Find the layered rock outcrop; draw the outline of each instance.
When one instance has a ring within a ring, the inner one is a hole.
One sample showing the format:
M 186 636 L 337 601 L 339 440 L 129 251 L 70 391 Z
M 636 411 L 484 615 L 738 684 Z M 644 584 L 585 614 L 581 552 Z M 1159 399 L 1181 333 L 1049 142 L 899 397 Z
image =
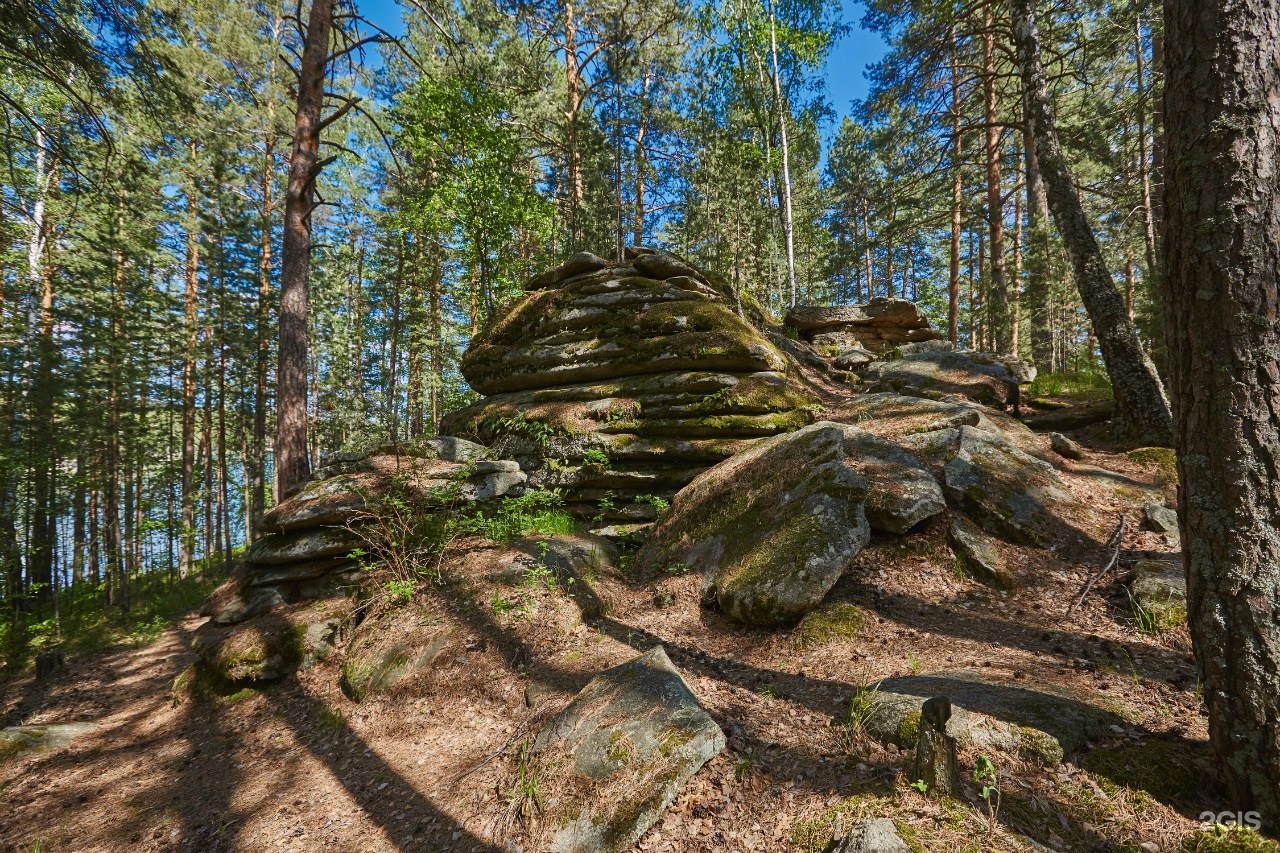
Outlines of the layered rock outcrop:
M 529 292 L 472 341 L 460 364 L 464 377 L 485 399 L 445 418 L 441 431 L 490 443 L 503 455 L 519 460 L 534 487 L 560 487 L 574 510 L 589 517 L 602 511 L 613 519 L 642 519 L 653 512 L 634 498 L 652 495 L 666 500 L 706 467 L 739 452 L 752 439 L 795 430 L 811 422 L 818 400 L 795 376 L 792 361 L 738 311 L 725 292 L 700 271 L 673 254 L 639 247 L 627 250 L 625 260 L 615 263 L 584 253 L 529 282 Z
M 428 440 L 414 447 L 384 447 L 368 455 L 336 454 L 303 488 L 270 510 L 263 518 L 259 537 L 249 549 L 240 571 L 206 603 L 205 612 L 217 624 L 236 624 L 285 604 L 337 594 L 353 580 L 359 565 L 349 555 L 365 543 L 358 530 L 385 497 L 399 494 L 420 508 L 442 507 L 522 494 L 527 478 L 515 461 L 486 459 L 487 449 L 468 441 L 449 438 Z
M 795 306 L 788 311 L 783 323 L 796 329 L 800 336 L 821 349 L 834 348 L 842 352 L 859 349 L 878 354 L 908 343 L 942 340 L 943 335 L 933 329 L 916 304 L 904 299 L 877 297 L 864 304 L 827 307 L 811 306 Z

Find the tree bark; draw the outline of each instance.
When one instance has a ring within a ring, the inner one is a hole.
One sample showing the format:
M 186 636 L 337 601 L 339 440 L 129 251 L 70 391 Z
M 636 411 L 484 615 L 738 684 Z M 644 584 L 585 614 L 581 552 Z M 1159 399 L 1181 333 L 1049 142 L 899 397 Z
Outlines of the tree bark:
M 577 27 L 573 0 L 564 0 L 564 46 L 566 89 L 565 119 L 566 123 L 566 145 L 567 223 L 568 253 L 580 250 L 581 232 L 581 210 L 585 194 L 578 134 L 578 123 L 581 106 L 581 72 L 577 50 Z
M 1145 444 L 1167 446 L 1171 441 L 1172 422 L 1168 402 L 1151 360 L 1144 351 L 1086 217 L 1057 136 L 1041 58 L 1034 0 L 1010 0 L 1017 52 L 1026 96 L 1028 130 L 1035 140 L 1051 213 L 1070 257 L 1079 293 L 1100 345 L 1116 402 L 1112 428 L 1117 437 Z
M 313 0 L 308 21 L 306 39 L 299 69 L 294 133 L 287 189 L 281 275 L 280 334 L 277 370 L 277 407 L 276 460 L 277 498 L 286 497 L 309 477 L 307 381 L 308 340 L 308 293 L 310 238 L 315 179 L 321 167 L 318 156 L 325 77 L 333 18 L 333 0 Z
M 184 578 L 192 569 L 195 531 L 195 505 L 194 472 L 196 415 L 196 364 L 199 329 L 198 307 L 199 231 L 196 196 L 197 188 L 195 177 L 197 147 L 195 142 L 190 142 L 192 172 L 187 190 L 186 217 L 184 312 L 185 343 L 183 365 L 182 439 L 181 456 L 181 531 L 179 573 Z
M 959 47 L 955 25 L 950 28 L 951 54 L 950 69 L 951 151 L 951 225 L 948 290 L 948 339 L 954 348 L 958 343 L 960 279 L 960 249 L 963 213 L 963 147 L 958 57 Z
M 1026 317 L 1028 326 L 1033 363 L 1041 370 L 1053 371 L 1057 366 L 1051 329 L 1049 300 L 1050 280 L 1049 264 L 1050 242 L 1048 228 L 1049 213 L 1045 196 L 1038 158 L 1035 138 L 1025 121 L 1025 102 L 1024 98 L 1024 150 L 1026 205 L 1027 217 L 1025 263 L 1027 274 L 1025 290 Z
M 787 261 L 789 305 L 794 306 L 798 299 L 794 244 L 794 226 L 792 200 L 793 195 L 790 168 L 790 149 L 786 121 L 789 110 L 783 100 L 780 79 L 780 67 L 778 54 L 774 3 L 770 0 L 768 4 L 770 43 L 772 66 L 772 79 L 779 124 L 779 138 L 782 160 L 782 190 L 783 194 L 782 217 L 783 234 Z
M 1280 667 L 1280 429 L 1280 173 L 1277 169 L 1280 129 L 1280 12 L 1273 1 L 1247 0 L 1214 3 L 1166 0 L 1166 142 L 1163 259 L 1166 326 L 1180 487 L 1179 512 L 1188 587 L 1189 623 L 1209 720 L 1209 735 L 1232 794 L 1231 808 L 1257 812 L 1267 833 L 1280 833 L 1280 695 L 1275 686 Z
M 989 271 L 986 279 L 987 341 L 994 351 L 1004 354 L 1010 353 L 1012 348 L 1012 332 L 1009 307 L 1009 296 L 1004 254 L 1004 222 L 1001 180 L 1001 162 L 1000 129 L 998 125 L 994 36 L 994 19 L 991 0 L 983 2 L 983 81 L 985 128 L 985 146 L 989 240 Z

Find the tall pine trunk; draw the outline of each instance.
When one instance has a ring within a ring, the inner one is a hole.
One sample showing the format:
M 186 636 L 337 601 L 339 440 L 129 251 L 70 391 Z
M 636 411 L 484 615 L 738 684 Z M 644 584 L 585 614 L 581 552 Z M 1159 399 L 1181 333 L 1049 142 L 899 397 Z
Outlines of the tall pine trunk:
M 1280 49 L 1275 2 L 1252 0 L 1211 3 L 1169 0 L 1165 3 L 1167 149 L 1163 256 L 1166 327 L 1180 485 L 1178 505 L 1188 586 L 1188 619 L 1209 719 L 1210 738 L 1232 793 L 1231 809 L 1258 811 L 1266 832 L 1280 833 L 1280 693 L 1275 682 L 1280 665 L 1280 319 L 1280 72 L 1275 59 Z
M 181 460 L 181 533 L 179 575 L 184 577 L 192 570 L 195 529 L 195 500 L 194 477 L 196 416 L 196 365 L 199 330 L 199 300 L 198 285 L 199 247 L 195 171 L 196 145 L 193 141 L 190 145 L 192 174 L 187 191 L 186 224 L 184 312 L 185 346 L 183 360 L 182 435 Z
M 1050 210 L 1073 266 L 1077 288 L 1093 326 L 1112 385 L 1115 402 L 1113 430 L 1117 437 L 1145 444 L 1167 446 L 1171 440 L 1172 424 L 1168 402 L 1156 370 L 1143 348 L 1086 217 L 1057 136 L 1041 58 L 1034 0 L 1010 0 L 1017 51 L 1026 98 L 1028 129 L 1036 145 Z
M 772 81 L 779 126 L 779 139 L 782 162 L 782 225 L 787 264 L 788 286 L 788 304 L 793 307 L 798 299 L 794 244 L 793 193 L 790 166 L 790 148 L 786 120 L 789 110 L 782 96 L 781 75 L 777 42 L 774 2 L 769 0 L 768 4 Z
M 298 77 L 296 113 L 285 206 L 285 222 L 282 252 L 279 350 L 277 366 L 277 404 L 276 461 L 277 499 L 284 497 L 302 485 L 311 473 L 308 446 L 308 285 L 310 266 L 311 221 L 315 180 L 322 166 L 318 157 L 328 52 L 333 22 L 333 0 L 312 0 Z
M 989 235 L 989 271 L 986 281 L 987 343 L 995 351 L 1004 354 L 1012 351 L 1012 330 L 1009 306 L 1009 296 L 1004 253 L 1005 234 L 1001 177 L 1001 132 L 998 126 L 994 32 L 994 18 L 990 0 L 983 0 L 983 68 L 982 72 L 984 103 L 987 208 Z
M 1024 149 L 1026 208 L 1025 267 L 1027 272 L 1024 299 L 1033 362 L 1040 370 L 1053 371 L 1057 365 L 1051 328 L 1050 295 L 1050 238 L 1048 228 L 1049 213 L 1037 153 L 1036 140 L 1024 120 Z
M 958 53 L 959 49 L 958 37 L 954 24 L 950 29 L 951 52 L 949 70 L 950 74 L 951 150 L 951 223 L 948 289 L 948 340 L 954 348 L 958 343 L 960 279 L 960 249 L 963 213 L 963 144 Z

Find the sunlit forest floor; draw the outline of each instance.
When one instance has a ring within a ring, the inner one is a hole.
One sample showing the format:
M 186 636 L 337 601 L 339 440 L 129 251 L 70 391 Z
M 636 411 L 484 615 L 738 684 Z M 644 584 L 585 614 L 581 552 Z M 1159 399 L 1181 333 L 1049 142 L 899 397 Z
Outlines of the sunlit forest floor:
M 179 676 L 194 659 L 187 642 L 201 619 L 176 624 L 149 646 L 73 661 L 69 673 L 39 685 L 27 676 L 3 686 L 4 718 L 38 722 L 97 721 L 101 727 L 59 752 L 29 754 L 0 767 L 0 844 L 15 851 L 308 850 L 520 850 L 539 813 L 515 791 L 513 749 L 598 672 L 660 642 L 729 738 L 729 747 L 694 778 L 637 848 L 645 851 L 824 850 L 833 833 L 867 816 L 891 816 L 909 828 L 919 850 L 1032 850 L 1024 834 L 1063 850 L 1230 850 L 1198 835 L 1200 813 L 1219 802 L 1185 626 L 1153 634 L 1139 630 L 1119 572 L 1102 579 L 1075 613 L 1064 615 L 1089 575 L 1105 562 L 1105 542 L 1120 511 L 1130 515 L 1125 551 L 1159 551 L 1167 544 L 1136 524 L 1137 506 L 1171 487 L 1162 463 L 1099 449 L 1066 468 L 1069 485 L 1093 509 L 1095 549 L 1059 554 L 1010 546 L 1005 554 L 1019 575 L 1036 580 L 1011 594 L 980 586 L 954 572 L 941 516 L 907 538 L 875 540 L 828 598 L 828 621 L 808 620 L 789 633 L 745 629 L 698 605 L 698 578 L 678 575 L 641 587 L 616 576 L 600 578 L 591 591 L 604 615 L 583 620 L 584 601 L 560 587 L 515 590 L 493 570 L 518 558 L 514 549 L 476 541 L 459 544 L 444 570 L 451 580 L 414 601 L 421 617 L 463 638 L 402 691 L 356 704 L 339 691 L 340 660 L 322 662 L 272 687 L 213 695 L 190 689 Z M 954 800 L 929 799 L 908 786 L 909 753 L 850 731 L 847 711 L 859 688 L 883 678 L 959 669 L 1092 696 L 1125 712 L 1080 761 L 1049 769 L 1011 755 L 996 755 L 1002 802 L 994 817 L 974 791 Z

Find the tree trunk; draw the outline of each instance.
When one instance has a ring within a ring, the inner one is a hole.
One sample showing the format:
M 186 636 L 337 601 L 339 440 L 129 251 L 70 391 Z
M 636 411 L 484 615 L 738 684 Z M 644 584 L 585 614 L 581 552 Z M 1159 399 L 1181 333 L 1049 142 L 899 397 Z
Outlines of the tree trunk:
M 410 439 L 419 437 L 423 430 L 424 398 L 424 355 L 422 346 L 424 341 L 423 294 L 423 277 L 429 274 L 423 252 L 423 241 L 420 236 L 414 243 L 414 261 L 410 278 L 407 318 L 407 432 Z
M 196 415 L 196 364 L 199 329 L 198 316 L 199 297 L 198 288 L 199 244 L 195 172 L 196 145 L 193 141 L 190 145 L 192 173 L 187 191 L 186 212 L 186 242 L 184 308 L 185 345 L 183 367 L 182 439 L 181 458 L 181 534 L 179 575 L 184 578 L 192 570 L 195 529 L 195 501 L 194 478 Z
M 318 159 L 322 107 L 334 0 L 312 0 L 298 78 L 295 125 L 287 188 L 281 278 L 280 335 L 277 369 L 277 405 L 276 460 L 277 498 L 283 498 L 302 485 L 311 473 L 308 449 L 308 292 L 310 239 L 315 179 L 322 165 Z
M 963 210 L 963 150 L 958 57 L 959 46 L 956 30 L 953 25 L 950 30 L 951 53 L 950 70 L 950 104 L 952 125 L 951 140 L 951 227 L 948 290 L 948 340 L 954 348 L 958 343 L 960 279 L 960 250 Z
M 1010 353 L 1012 348 L 1012 331 L 1009 307 L 1009 295 L 1004 254 L 1004 223 L 1001 178 L 1001 161 L 1000 130 L 998 126 L 994 34 L 994 19 L 991 0 L 983 0 L 983 78 L 988 222 L 989 230 L 989 271 L 986 282 L 987 334 L 988 342 L 993 350 L 1002 354 Z
M 248 534 L 246 544 L 251 544 L 266 509 L 267 388 L 269 364 L 269 328 L 271 298 L 273 191 L 274 136 L 269 129 L 265 139 L 260 188 L 262 199 L 260 218 L 260 248 L 259 252 L 255 379 L 250 497 L 246 527 Z
M 633 243 L 638 246 L 643 245 L 644 239 L 646 210 L 645 205 L 646 177 L 648 165 L 645 146 L 645 138 L 647 130 L 647 100 L 652 78 L 652 71 L 646 70 L 643 80 L 638 111 L 638 119 L 635 143 L 635 191 L 633 221 Z
M 1163 253 L 1165 312 L 1179 477 L 1179 513 L 1188 586 L 1188 619 L 1209 719 L 1210 738 L 1231 791 L 1231 808 L 1257 812 L 1265 832 L 1280 833 L 1280 697 L 1275 680 L 1280 668 L 1280 538 L 1280 323 L 1280 172 L 1275 168 L 1280 144 L 1280 78 L 1275 59 L 1280 48 L 1274 2 L 1209 3 L 1169 0 L 1165 3 L 1167 140 Z
M 275 115 L 276 99 L 270 94 L 277 78 L 276 54 L 273 50 L 266 80 L 267 98 L 263 138 L 264 144 L 260 181 L 261 204 L 259 222 L 259 248 L 255 378 L 253 402 L 253 437 L 251 454 L 250 493 L 246 508 L 246 545 L 251 544 L 266 509 L 267 404 L 269 362 L 269 337 L 273 251 L 274 182 L 275 156 Z M 278 44 L 282 22 L 279 18 L 272 23 L 272 45 Z
M 1024 112 L 1024 151 L 1027 224 L 1026 235 L 1025 263 L 1027 274 L 1024 299 L 1033 363 L 1041 370 L 1052 371 L 1056 365 L 1050 315 L 1050 279 L 1049 264 L 1050 242 L 1048 227 L 1049 214 L 1040 171 L 1035 136 L 1029 131 Z
M 1167 446 L 1171 440 L 1172 425 L 1168 402 L 1151 360 L 1144 351 L 1087 220 L 1056 133 L 1040 53 L 1034 0 L 1010 0 L 1018 56 L 1027 100 L 1028 127 L 1035 140 L 1051 213 L 1072 261 L 1077 287 L 1100 345 L 1115 398 L 1114 434 L 1121 438 L 1146 444 Z
M 432 435 L 438 434 L 439 419 L 442 415 L 442 396 L 444 385 L 443 303 L 443 283 L 442 254 L 440 246 L 433 244 L 431 251 L 432 261 L 429 280 L 429 291 L 431 318 L 431 339 L 430 346 L 432 373 L 432 380 L 430 390 L 430 413 Z
M 564 0 L 564 46 L 566 89 L 565 119 L 566 123 L 566 144 L 567 224 L 568 252 L 572 253 L 581 249 L 581 210 L 585 193 L 582 171 L 578 129 L 579 114 L 581 109 L 581 72 L 577 50 L 577 28 L 573 0 Z
M 792 186 L 790 168 L 790 150 L 786 119 L 789 111 L 783 99 L 780 78 L 780 69 L 776 35 L 775 12 L 773 0 L 769 0 L 768 6 L 772 68 L 772 79 L 779 124 L 779 138 L 782 160 L 783 193 L 782 224 L 787 263 L 788 279 L 789 305 L 794 306 L 798 299 L 794 245 L 794 225 L 792 203 Z

